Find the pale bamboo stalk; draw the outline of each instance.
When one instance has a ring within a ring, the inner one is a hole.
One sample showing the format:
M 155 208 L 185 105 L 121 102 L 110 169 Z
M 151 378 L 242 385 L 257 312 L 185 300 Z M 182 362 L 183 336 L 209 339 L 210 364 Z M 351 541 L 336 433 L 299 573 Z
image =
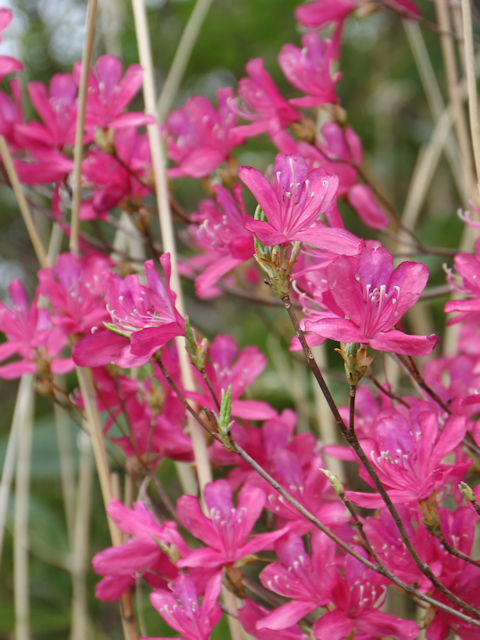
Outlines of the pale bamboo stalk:
M 93 475 L 92 455 L 89 437 L 83 432 L 78 433 L 78 447 L 80 455 L 78 486 L 77 494 L 73 536 L 72 563 L 72 585 L 73 591 L 72 596 L 71 627 L 70 640 L 83 640 L 89 637 L 89 625 L 86 575 L 89 561 L 89 532 L 92 501 Z
M 326 402 L 323 394 L 318 384 L 313 384 L 315 409 L 316 423 L 318 434 L 323 443 L 336 444 L 338 430 L 333 419 L 331 412 Z M 325 344 L 312 347 L 312 351 L 319 366 L 322 371 L 328 371 L 328 365 L 326 349 Z M 339 479 L 343 482 L 345 481 L 345 469 L 342 461 L 333 457 L 327 456 L 328 465 L 328 469 L 335 473 Z M 324 378 L 328 381 L 328 375 Z
M 439 26 L 442 31 L 440 37 L 444 62 L 449 98 L 452 105 L 455 130 L 460 152 L 460 159 L 465 181 L 465 189 L 470 198 L 476 196 L 474 189 L 474 182 L 472 162 L 470 142 L 468 136 L 466 120 L 464 112 L 457 71 L 454 44 L 448 32 L 450 31 L 450 22 L 446 0 L 435 0 L 435 5 Z
M 16 401 L 12 418 L 10 432 L 2 470 L 2 476 L 0 484 L 0 565 L 2 554 L 4 537 L 9 499 L 17 455 L 18 434 L 25 405 L 28 401 L 31 395 L 31 388 L 33 384 L 33 380 L 31 374 L 24 374 L 20 380 L 18 388 Z
M 86 28 L 84 44 L 82 53 L 81 70 L 81 76 L 79 89 L 74 150 L 73 189 L 72 207 L 70 237 L 70 251 L 78 256 L 79 250 L 80 211 L 81 195 L 81 170 L 83 151 L 83 146 L 84 128 L 88 87 L 88 79 L 92 56 L 95 32 L 95 26 L 97 6 L 97 0 L 88 0 Z
M 70 432 L 70 426 L 67 412 L 61 407 L 54 403 L 54 410 L 56 433 L 59 453 L 60 475 L 61 486 L 68 536 L 71 543 L 73 541 L 74 525 L 75 480 L 75 462 L 74 458 Z M 62 381 L 58 376 L 55 376 L 55 384 L 61 387 Z
M 186 25 L 178 44 L 174 57 L 157 103 L 157 111 L 159 120 L 163 122 L 174 100 L 179 88 L 194 46 L 199 34 L 204 21 L 212 3 L 212 0 L 197 0 L 194 8 Z
M 31 242 L 40 266 L 45 269 L 48 265 L 48 262 L 46 254 L 34 223 L 32 215 L 22 189 L 8 146 L 4 137 L 0 135 L 0 154 L 2 158 L 6 172 L 13 190 Z
M 420 27 L 416 22 L 408 21 L 403 21 L 403 25 L 415 60 L 431 113 L 436 121 L 440 118 L 445 108 L 439 85 L 436 78 Z M 465 190 L 465 181 L 462 175 L 458 147 L 454 138 L 450 135 L 447 140 L 445 150 L 448 163 L 459 192 L 462 196 L 464 203 L 467 203 L 469 195 Z
M 413 229 L 418 219 L 422 205 L 425 199 L 437 166 L 441 156 L 442 151 L 447 141 L 452 122 L 452 113 L 450 109 L 445 110 L 437 121 L 432 135 L 428 144 L 423 147 L 418 154 L 416 163 L 411 180 L 404 208 L 402 214 L 402 223 L 407 227 Z
M 477 189 L 480 189 L 480 129 L 475 64 L 472 25 L 470 4 L 469 0 L 462 0 L 462 12 L 465 60 L 470 128 L 471 140 L 473 151 L 476 173 Z M 475 200 L 478 203 L 480 196 L 477 192 Z
M 171 286 L 176 295 L 176 305 L 181 315 L 185 314 L 183 295 L 177 266 L 176 245 L 168 197 L 168 189 L 165 166 L 165 161 L 160 139 L 158 124 L 154 124 L 147 127 L 150 145 L 155 183 L 157 204 L 164 252 L 170 252 L 172 269 Z M 156 117 L 154 76 L 144 0 L 132 0 L 132 3 L 140 62 L 144 70 L 143 81 L 144 100 L 146 113 Z M 188 424 L 192 442 L 196 466 L 200 487 L 211 481 L 212 477 L 206 443 L 202 430 L 196 422 L 189 415 Z M 187 389 L 194 389 L 194 381 L 184 344 L 184 338 L 176 339 L 183 387 Z
M 114 496 L 112 488 L 108 462 L 103 435 L 101 420 L 96 405 L 96 397 L 91 370 L 83 367 L 76 367 L 76 371 L 84 404 L 88 427 L 90 437 L 103 500 L 105 507 L 110 503 Z M 138 636 L 135 621 L 133 617 L 128 596 L 121 598 L 122 623 L 125 640 L 136 640 Z M 114 546 L 122 544 L 122 534 L 111 518 L 107 518 L 111 539 Z
M 120 58 L 122 54 L 121 41 L 121 28 L 125 13 L 125 5 L 114 0 L 103 0 L 100 4 L 101 29 L 103 37 L 105 51 L 108 55 L 112 55 Z
M 15 483 L 15 505 L 13 531 L 14 557 L 14 591 L 15 613 L 15 640 L 29 640 L 31 636 L 30 624 L 29 581 L 28 553 L 29 543 L 29 531 L 28 533 L 31 456 L 33 429 L 33 377 L 30 373 L 23 376 L 29 378 L 29 385 L 25 384 L 28 390 L 22 397 L 22 403 L 19 408 L 18 421 L 18 434 L 17 461 Z

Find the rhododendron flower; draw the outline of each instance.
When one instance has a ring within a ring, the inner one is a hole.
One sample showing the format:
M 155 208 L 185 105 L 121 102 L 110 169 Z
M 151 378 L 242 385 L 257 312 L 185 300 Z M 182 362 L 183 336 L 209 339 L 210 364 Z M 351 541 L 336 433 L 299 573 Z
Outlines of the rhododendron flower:
M 67 341 L 63 333 L 54 327 L 47 309 L 38 307 L 39 292 L 30 307 L 24 287 L 19 280 L 13 280 L 9 286 L 10 297 L 13 304 L 12 310 L 0 301 L 0 331 L 5 334 L 7 341 L 0 345 L 0 363 L 14 355 L 20 356 L 20 360 L 3 364 L 0 368 L 0 378 L 10 379 L 19 377 L 25 373 L 33 373 L 37 372 L 41 375 L 51 373 L 65 373 L 73 369 L 73 362 L 71 358 L 57 358 L 58 354 L 66 345 Z
M 248 77 L 242 78 L 238 84 L 238 93 L 241 101 L 232 102 L 232 107 L 241 118 L 252 121 L 251 125 L 243 125 L 236 127 L 235 131 L 249 137 L 267 133 L 273 138 L 290 124 L 301 119 L 301 115 L 286 99 L 282 97 L 269 74 L 264 68 L 263 59 L 257 58 L 249 61 L 246 66 Z
M 17 71 L 21 71 L 23 67 L 22 63 L 18 60 L 9 56 L 0 55 L 0 82 L 5 75 Z M 8 26 L 12 19 L 12 14 L 10 10 L 5 8 L 0 8 L 0 33 Z M 0 34 L 0 42 L 2 38 Z
M 238 495 L 238 507 L 234 507 L 231 487 L 227 481 L 222 479 L 206 484 L 204 491 L 204 498 L 209 517 L 203 514 L 197 498 L 189 495 L 182 496 L 177 502 L 177 512 L 180 521 L 193 535 L 209 546 L 194 550 L 176 564 L 180 567 L 201 567 L 211 572 L 219 570 L 223 566 L 233 564 L 245 557 L 261 550 L 271 549 L 275 541 L 286 533 L 286 529 L 279 529 L 272 532 L 250 535 L 251 531 L 263 510 L 266 496 L 261 489 L 249 486 L 242 487 Z
M 302 157 L 279 154 L 275 160 L 275 176 L 272 184 L 261 172 L 251 167 L 240 167 L 238 171 L 239 176 L 253 194 L 266 217 L 268 221 L 249 219 L 244 224 L 266 245 L 281 244 L 294 241 L 305 241 L 317 247 L 334 252 L 351 255 L 358 252 L 361 241 L 344 229 L 327 227 L 316 222 L 320 215 L 325 212 L 335 198 L 338 181 L 337 177 L 327 175 L 321 170 L 310 170 Z
M 466 421 L 464 416 L 449 416 L 441 430 L 438 415 L 432 411 L 421 411 L 417 416 L 412 408 L 408 418 L 393 410 L 379 413 L 371 429 L 370 437 L 361 438 L 360 442 L 363 450 L 375 468 L 377 474 L 392 500 L 396 503 L 403 503 L 427 499 L 436 489 L 440 490 L 452 470 L 452 465 L 442 463 L 443 458 L 455 450 L 466 434 Z M 377 507 L 384 503 L 379 495 L 361 492 L 347 492 L 348 497 L 357 504 L 367 507 Z M 360 467 L 360 476 L 371 485 L 371 481 L 364 469 Z M 463 475 L 466 469 L 465 465 L 457 465 L 456 471 Z M 466 463 L 467 469 L 470 463 Z
M 290 103 L 298 107 L 313 107 L 327 103 L 336 104 L 338 100 L 335 91 L 335 86 L 341 76 L 338 72 L 331 76 L 331 66 L 334 59 L 331 40 L 321 40 L 315 32 L 309 32 L 302 37 L 302 49 L 289 44 L 283 46 L 278 57 L 279 63 L 285 75 L 291 84 L 308 95 L 304 97 L 291 99 Z
M 197 212 L 190 217 L 200 226 L 191 225 L 189 229 L 189 239 L 206 252 L 202 256 L 193 258 L 189 262 L 190 266 L 200 264 L 204 270 L 195 280 L 196 290 L 198 297 L 211 297 L 222 292 L 214 286 L 220 278 L 232 269 L 252 257 L 254 253 L 254 242 L 252 232 L 246 229 L 245 224 L 247 217 L 241 193 L 241 185 L 237 183 L 233 189 L 233 196 L 224 188 L 219 185 L 214 185 L 217 203 L 209 199 L 202 202 Z
M 366 246 L 358 256 L 341 256 L 332 261 L 326 269 L 326 282 L 327 290 L 322 293 L 320 303 L 323 309 L 316 309 L 304 300 L 309 316 L 303 320 L 303 328 L 323 337 L 343 342 L 368 344 L 374 349 L 409 355 L 424 356 L 429 355 L 439 340 L 435 335 L 425 336 L 410 336 L 394 328 L 406 311 L 416 303 L 428 279 L 428 269 L 424 264 L 412 262 L 404 262 L 393 270 L 393 258 L 385 248 Z
M 106 272 L 111 266 L 111 260 L 101 255 L 94 255 L 78 257 L 69 253 L 58 256 L 54 268 L 46 268 L 38 271 L 39 287 L 38 291 L 49 300 L 55 309 L 55 314 L 52 314 L 52 322 L 61 329 L 66 336 L 73 334 L 83 334 L 109 318 L 103 302 L 103 290 L 102 273 Z
M 415 621 L 401 619 L 391 614 L 379 610 L 380 605 L 384 602 L 386 590 L 385 586 L 386 580 L 382 576 L 366 567 L 350 555 L 345 557 L 344 578 L 337 574 L 337 582 L 332 590 L 332 600 L 336 608 L 324 614 L 315 624 L 313 629 L 314 637 L 332 640 L 342 640 L 349 637 L 360 637 L 366 640 L 380 640 L 388 636 L 400 640 L 413 640 L 417 637 L 419 630 L 418 625 Z
M 463 282 L 463 286 L 458 283 L 456 278 L 450 273 L 449 278 L 450 284 L 453 290 L 465 295 L 467 299 L 461 300 L 450 300 L 445 305 L 445 313 L 458 312 L 458 315 L 449 320 L 449 324 L 454 324 L 463 321 L 471 316 L 475 317 L 480 311 L 480 284 L 479 280 L 480 272 L 480 239 L 477 239 L 475 245 L 475 255 L 464 253 L 459 253 L 455 256 L 454 261 L 455 269 L 461 277 Z
M 77 87 L 71 74 L 63 73 L 54 75 L 50 81 L 48 91 L 42 82 L 29 82 L 27 88 L 31 101 L 44 123 L 33 121 L 17 126 L 17 133 L 20 139 L 30 151 L 47 148 L 55 148 L 61 151 L 65 146 L 74 144 L 77 109 Z
M 12 150 L 16 150 L 19 146 L 16 137 L 16 131 L 19 124 L 23 122 L 22 99 L 22 94 L 18 80 L 15 78 L 9 83 L 10 91 L 10 95 L 7 95 L 4 91 L 0 91 L 0 135 L 4 136 L 9 145 Z
M 153 592 L 150 596 L 151 603 L 169 626 L 182 634 L 182 640 L 209 640 L 213 629 L 221 618 L 222 613 L 218 602 L 222 581 L 222 573 L 216 573 L 207 584 L 201 605 L 199 604 L 197 592 L 194 581 L 189 576 L 181 574 L 172 582 L 171 591 L 160 589 Z M 165 640 L 158 638 L 142 638 L 139 640 Z
M 143 70 L 139 64 L 130 65 L 122 78 L 123 65 L 121 60 L 112 55 L 104 55 L 99 57 L 95 65 L 89 73 L 85 123 L 85 129 L 92 131 L 97 127 L 104 128 L 115 128 L 127 126 L 137 126 L 154 123 L 154 118 L 142 112 L 122 113 L 141 87 Z M 81 71 L 81 63 L 77 63 L 74 67 L 73 76 L 77 84 L 80 85 Z
M 260 580 L 264 587 L 280 595 L 292 599 L 287 603 L 274 610 L 257 624 L 258 629 L 266 628 L 279 630 L 290 627 L 304 616 L 321 606 L 327 605 L 331 598 L 331 590 L 336 580 L 337 568 L 335 558 L 335 545 L 324 533 L 314 530 L 311 539 L 311 557 L 307 554 L 301 537 L 293 533 L 283 540 L 278 542 L 275 549 L 282 563 L 275 562 L 267 566 L 260 575 Z
M 243 627 L 248 634 L 259 640 L 307 640 L 307 635 L 301 632 L 300 628 L 296 625 L 280 630 L 273 630 L 266 628 L 257 629 L 258 622 L 268 614 L 269 610 L 259 605 L 248 598 L 244 600 L 244 604 L 238 612 L 238 617 Z
M 137 578 L 142 577 L 152 586 L 165 586 L 167 581 L 178 576 L 178 571 L 162 548 L 167 549 L 174 555 L 180 555 L 188 552 L 188 547 L 178 532 L 175 522 L 166 521 L 159 525 L 142 502 L 135 502 L 132 509 L 128 509 L 118 500 L 114 498 L 106 508 L 107 513 L 121 530 L 133 537 L 123 544 L 105 549 L 96 554 L 92 561 L 94 571 L 105 577 L 96 585 L 95 594 L 98 599 L 106 601 L 115 601 L 136 582 Z
M 165 127 L 167 139 L 167 150 L 169 158 L 178 163 L 177 167 L 168 169 L 168 175 L 172 178 L 183 176 L 190 176 L 195 178 L 206 177 L 224 161 L 228 158 L 230 151 L 236 146 L 244 142 L 245 137 L 242 133 L 233 130 L 236 120 L 236 116 L 229 105 L 233 97 L 233 90 L 227 87 L 218 90 L 218 113 L 204 96 L 196 96 L 189 99 L 184 107 L 171 112 L 167 119 Z
M 239 400 L 245 390 L 265 368 L 267 358 L 254 346 L 249 346 L 241 350 L 233 363 L 238 350 L 235 340 L 231 336 L 221 335 L 215 338 L 208 351 L 205 370 L 218 401 L 221 396 L 221 391 L 232 387 L 232 403 L 231 416 L 248 419 L 272 419 L 276 414 L 275 410 L 265 402 L 253 400 Z M 204 393 L 186 392 L 187 396 L 192 398 L 202 406 L 213 410 L 217 409 L 216 402 L 201 375 L 197 372 L 197 385 Z
M 115 362 L 121 367 L 139 366 L 148 362 L 153 353 L 175 337 L 184 334 L 184 320 L 175 307 L 175 295 L 169 287 L 170 275 L 170 256 L 167 252 L 161 256 L 160 261 L 165 273 L 165 283 L 156 270 L 153 260 L 145 262 L 146 285 L 141 285 L 138 275 L 129 275 L 124 279 L 112 273 L 107 273 L 103 279 L 105 290 L 104 298 L 112 321 L 108 326 L 110 330 L 99 330 L 85 337 L 74 345 L 73 354 L 76 363 L 83 366 L 98 366 Z

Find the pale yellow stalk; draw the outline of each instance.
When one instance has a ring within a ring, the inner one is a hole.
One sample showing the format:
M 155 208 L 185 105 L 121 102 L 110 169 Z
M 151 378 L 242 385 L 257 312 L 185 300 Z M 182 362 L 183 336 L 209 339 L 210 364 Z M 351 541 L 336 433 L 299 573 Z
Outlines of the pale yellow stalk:
M 467 83 L 468 102 L 470 125 L 471 143 L 472 143 L 476 174 L 477 190 L 480 190 L 480 129 L 476 80 L 475 61 L 472 26 L 470 0 L 462 0 L 463 35 L 464 39 L 465 64 Z M 480 197 L 480 193 L 477 191 L 475 199 L 478 204 Z
M 46 254 L 34 223 L 32 215 L 21 186 L 8 146 L 4 137 L 0 135 L 0 154 L 11 185 L 13 190 L 31 242 L 40 266 L 45 269 L 48 265 L 48 262 Z
M 159 120 L 164 121 L 177 93 L 195 43 L 197 39 L 204 21 L 212 3 L 212 0 L 197 0 L 194 8 L 186 25 L 178 44 L 174 57 L 157 103 L 157 111 Z
M 79 252 L 80 207 L 81 199 L 81 171 L 83 152 L 84 124 L 85 120 L 87 92 L 88 92 L 88 78 L 92 56 L 95 32 L 95 26 L 97 6 L 97 0 L 89 0 L 87 7 L 87 15 L 86 28 L 82 58 L 81 76 L 78 101 L 74 153 L 73 186 L 72 211 L 71 216 L 70 241 L 70 251 L 77 256 Z
M 18 419 L 18 434 L 17 457 L 15 485 L 15 503 L 13 533 L 14 553 L 14 591 L 15 613 L 15 640 L 30 640 L 31 635 L 30 622 L 29 583 L 29 551 L 28 553 L 30 478 L 32 438 L 33 434 L 33 404 L 34 400 L 33 387 L 33 376 L 25 373 L 24 377 L 29 380 L 25 385 L 27 391 L 22 396 L 22 403 L 19 408 Z
M 152 124 L 147 127 L 150 145 L 160 226 L 164 251 L 170 253 L 172 270 L 171 287 L 177 297 L 176 305 L 181 315 L 185 314 L 183 295 L 177 266 L 176 245 L 168 197 L 168 189 L 164 156 L 160 136 L 158 124 Z M 153 66 L 144 0 L 132 0 L 140 62 L 144 70 L 143 83 L 145 110 L 147 114 L 157 117 L 155 99 L 155 92 Z M 199 425 L 189 416 L 189 429 L 192 440 L 196 467 L 200 488 L 210 481 L 212 477 L 205 438 Z M 176 340 L 179 356 L 180 366 L 183 386 L 187 389 L 194 389 L 194 381 L 184 344 L 184 338 Z

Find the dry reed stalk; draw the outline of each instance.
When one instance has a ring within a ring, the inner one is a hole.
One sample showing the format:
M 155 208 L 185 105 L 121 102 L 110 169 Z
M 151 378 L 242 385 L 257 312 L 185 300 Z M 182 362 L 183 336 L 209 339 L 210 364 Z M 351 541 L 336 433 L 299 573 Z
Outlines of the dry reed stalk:
M 157 110 L 159 121 L 163 122 L 168 112 L 171 107 L 177 93 L 187 65 L 204 21 L 212 3 L 212 0 L 197 0 L 194 8 L 187 23 L 180 39 L 171 65 L 157 103 Z
M 87 568 L 89 561 L 89 535 L 90 517 L 92 504 L 93 470 L 91 448 L 88 436 L 81 431 L 78 435 L 78 446 L 80 453 L 80 458 L 78 484 L 74 522 L 72 557 L 72 588 L 71 631 L 70 640 L 83 640 L 89 637 L 90 628 L 88 613 L 87 586 L 86 580 Z
M 29 640 L 31 636 L 30 623 L 29 582 L 29 540 L 28 522 L 29 516 L 30 479 L 33 428 L 33 405 L 34 399 L 32 374 L 25 374 L 23 378 L 28 378 L 28 383 L 24 384 L 27 390 L 21 397 L 21 402 L 18 412 L 18 431 L 17 458 L 15 482 L 15 504 L 13 529 L 14 559 L 14 591 L 15 613 L 15 640 Z
M 176 305 L 181 315 L 185 314 L 183 295 L 177 266 L 176 245 L 170 208 L 168 198 L 168 189 L 164 156 L 161 144 L 158 124 L 147 125 L 151 152 L 159 219 L 164 252 L 170 252 L 172 269 L 171 286 L 176 295 Z M 132 3 L 140 62 L 144 70 L 143 83 L 145 110 L 147 114 L 157 117 L 156 110 L 153 66 L 144 0 L 132 0 Z M 212 477 L 206 443 L 201 427 L 188 415 L 188 424 L 192 442 L 198 479 L 201 489 Z M 176 342 L 181 370 L 182 383 L 185 389 L 194 389 L 194 381 L 183 338 L 178 338 Z M 189 492 L 194 491 L 191 485 Z M 183 478 L 184 483 L 189 478 Z
M 86 109 L 86 103 L 88 87 L 88 79 L 92 56 L 95 33 L 95 26 L 97 7 L 97 0 L 88 0 L 87 13 L 86 30 L 82 54 L 81 69 L 81 76 L 79 90 L 74 151 L 73 186 L 73 192 L 70 237 L 70 251 L 77 256 L 79 252 L 80 207 L 81 199 L 81 170 L 83 151 L 84 126 Z
M 455 131 L 460 152 L 460 160 L 465 182 L 465 190 L 469 195 L 470 198 L 474 197 L 478 199 L 474 189 L 475 181 L 474 181 L 472 164 L 471 149 L 461 93 L 457 69 L 454 44 L 452 39 L 448 32 L 450 31 L 450 21 L 447 3 L 443 0 L 435 0 L 435 4 L 439 26 L 442 31 L 440 38 L 447 82 L 449 98 L 452 105 Z
M 470 4 L 469 0 L 462 0 L 462 13 L 466 75 L 470 126 L 471 142 L 473 150 L 476 174 L 477 189 L 480 190 L 480 129 L 476 80 L 475 60 L 474 51 L 471 12 Z M 480 197 L 480 193 L 476 191 L 476 196 L 473 200 L 478 204 Z
M 31 242 L 39 263 L 42 268 L 48 267 L 48 262 L 46 254 L 34 223 L 32 215 L 22 189 L 8 146 L 4 137 L 0 135 L 0 154 L 11 185 L 13 190 Z

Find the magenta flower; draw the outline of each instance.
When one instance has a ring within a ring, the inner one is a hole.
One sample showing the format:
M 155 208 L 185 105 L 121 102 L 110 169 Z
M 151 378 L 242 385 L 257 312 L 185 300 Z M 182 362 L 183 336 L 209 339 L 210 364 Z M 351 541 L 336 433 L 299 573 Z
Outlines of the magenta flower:
M 331 40 L 321 40 L 315 32 L 309 32 L 302 37 L 302 49 L 289 44 L 284 45 L 278 57 L 279 63 L 286 77 L 293 86 L 307 94 L 307 96 L 290 100 L 291 104 L 298 107 L 313 107 L 328 103 L 334 104 L 339 101 L 335 93 L 335 86 L 341 76 L 339 72 L 331 75 L 331 66 L 334 59 Z
M 321 27 L 332 22 L 343 23 L 348 14 L 354 10 L 357 5 L 351 0 L 314 0 L 311 2 L 307 2 L 299 6 L 295 11 L 296 19 L 303 25 L 313 29 Z
M 332 261 L 326 269 L 326 282 L 328 289 L 321 296 L 322 309 L 315 310 L 306 301 L 308 317 L 302 321 L 305 329 L 323 337 L 344 342 L 368 344 L 374 349 L 409 355 L 424 356 L 429 355 L 439 340 L 435 335 L 425 336 L 410 336 L 394 328 L 406 311 L 416 303 L 428 279 L 428 269 L 424 264 L 412 262 L 403 262 L 394 270 L 392 255 L 385 248 L 366 246 L 358 256 L 341 256 Z
M 142 68 L 138 64 L 130 65 L 122 79 L 122 61 L 114 56 L 102 55 L 97 61 L 89 76 L 85 124 L 87 130 L 94 131 L 96 127 L 107 128 L 115 128 L 127 126 L 138 126 L 153 123 L 154 119 L 150 116 L 142 112 L 130 113 L 122 113 L 140 89 L 142 82 Z M 81 70 L 81 63 L 77 63 L 74 67 L 73 76 L 78 86 L 80 84 Z
M 245 137 L 242 133 L 233 131 L 236 116 L 229 106 L 233 96 L 232 88 L 223 88 L 218 90 L 218 113 L 210 102 L 202 96 L 196 96 L 189 99 L 184 107 L 171 112 L 166 121 L 167 150 L 169 158 L 178 163 L 177 167 L 168 169 L 168 175 L 172 178 L 183 176 L 190 176 L 195 178 L 206 177 L 223 162 L 227 159 L 232 149 L 243 142 Z
M 269 614 L 269 610 L 261 606 L 249 599 L 245 599 L 244 604 L 238 612 L 239 619 L 246 632 L 251 636 L 260 640 L 307 640 L 307 635 L 302 633 L 298 625 L 293 626 L 280 630 L 273 630 L 265 628 L 257 629 L 258 622 Z
M 254 346 L 249 346 L 243 349 L 237 354 L 238 349 L 233 337 L 226 335 L 220 335 L 215 338 L 210 347 L 205 367 L 206 373 L 218 400 L 221 396 L 221 390 L 232 386 L 232 416 L 247 419 L 272 419 L 276 414 L 275 410 L 265 402 L 253 400 L 239 400 L 245 390 L 265 368 L 267 358 Z M 201 376 L 197 373 L 197 385 L 204 393 L 189 392 L 185 394 L 192 398 L 202 406 L 215 411 L 217 407 L 210 390 Z M 236 355 L 236 361 L 232 363 Z
M 253 234 L 244 227 L 247 217 L 241 193 L 241 185 L 237 184 L 233 189 L 233 196 L 224 188 L 219 185 L 214 186 L 217 203 L 209 199 L 201 203 L 197 213 L 191 216 L 199 225 L 190 225 L 189 232 L 189 238 L 196 245 L 205 251 L 201 258 L 195 257 L 188 262 L 192 265 L 201 264 L 203 271 L 195 280 L 196 292 L 202 298 L 211 297 L 222 292 L 215 285 L 220 278 L 237 266 L 243 263 L 254 255 L 254 245 Z
M 427 499 L 436 489 L 440 490 L 453 470 L 453 465 L 441 462 L 447 455 L 453 452 L 463 439 L 466 432 L 466 421 L 464 416 L 451 415 L 447 418 L 441 430 L 436 412 L 423 410 L 418 414 L 412 409 L 409 416 L 405 417 L 393 410 L 380 413 L 371 428 L 370 437 L 359 439 L 363 450 L 374 466 L 377 474 L 392 500 L 396 503 L 406 503 Z M 349 498 L 358 505 L 374 508 L 384 503 L 378 493 L 347 492 Z M 470 463 L 456 465 L 455 472 L 463 474 Z M 371 480 L 364 469 L 360 467 L 360 476 L 371 485 Z
M 281 244 L 294 241 L 305 241 L 316 247 L 329 251 L 350 255 L 358 252 L 361 241 L 344 229 L 327 227 L 317 222 L 319 216 L 329 208 L 335 198 L 338 182 L 337 177 L 326 175 L 323 170 L 309 169 L 303 157 L 278 154 L 275 159 L 275 176 L 272 184 L 261 172 L 251 167 L 240 167 L 238 171 L 239 176 L 253 194 L 266 217 L 267 221 L 248 219 L 244 224 L 266 245 Z
M 359 637 L 370 640 L 379 640 L 388 636 L 400 640 L 412 640 L 418 636 L 418 625 L 415 621 L 401 619 L 391 614 L 378 610 L 385 598 L 385 578 L 366 567 L 353 557 L 349 555 L 345 558 L 344 577 L 337 574 L 337 582 L 332 591 L 332 600 L 336 608 L 324 614 L 314 625 L 313 631 L 315 638 L 327 638 L 331 640 L 342 640 L 349 637 Z
M 177 512 L 180 521 L 193 535 L 204 542 L 208 547 L 193 550 L 176 564 L 180 567 L 202 567 L 205 571 L 214 572 L 226 565 L 231 565 L 245 557 L 261 550 L 271 549 L 275 541 L 286 533 L 286 528 L 266 533 L 249 536 L 264 507 L 265 495 L 261 489 L 249 486 L 242 487 L 238 495 L 238 507 L 234 506 L 231 487 L 226 480 L 218 480 L 205 485 L 204 498 L 209 517 L 203 514 L 198 499 L 189 495 L 182 496 L 177 502 Z
M 153 353 L 175 337 L 184 334 L 184 320 L 175 308 L 175 295 L 169 286 L 170 276 L 170 256 L 167 252 L 161 256 L 160 261 L 165 273 L 165 283 L 156 270 L 153 260 L 145 262 L 146 285 L 141 285 L 138 275 L 128 275 L 124 280 L 113 273 L 107 273 L 103 278 L 106 306 L 113 322 L 108 326 L 109 330 L 101 329 L 82 339 L 74 345 L 73 356 L 76 363 L 82 366 L 98 366 L 115 362 L 121 367 L 139 366 L 148 362 Z
M 269 74 L 264 68 L 263 59 L 257 58 L 249 61 L 246 66 L 248 77 L 241 79 L 238 84 L 238 92 L 241 102 L 237 101 L 232 106 L 237 114 L 243 119 L 251 121 L 251 125 L 242 125 L 235 128 L 236 132 L 248 137 L 252 137 L 264 133 L 269 133 L 273 138 L 291 123 L 301 119 L 301 115 L 286 99 L 282 97 Z
M 17 150 L 19 146 L 17 139 L 17 127 L 23 122 L 22 101 L 22 92 L 17 78 L 13 78 L 9 84 L 11 95 L 7 95 L 4 91 L 0 91 L 0 135 L 4 136 L 9 145 L 12 150 Z
M 12 72 L 21 71 L 23 67 L 22 63 L 18 60 L 9 56 L 0 55 L 0 82 L 4 76 Z M 9 25 L 12 19 L 12 14 L 10 10 L 5 8 L 0 8 L 0 33 Z M 0 43 L 2 38 L 0 35 Z
M 115 498 L 107 507 L 106 511 L 119 528 L 132 537 L 122 545 L 110 547 L 97 553 L 92 560 L 93 570 L 104 578 L 96 585 L 95 593 L 97 598 L 104 601 L 115 601 L 134 584 L 139 577 L 143 577 L 151 586 L 165 586 L 166 582 L 178 576 L 178 571 L 158 542 L 169 548 L 174 555 L 188 553 L 188 547 L 178 532 L 176 523 L 168 521 L 158 524 L 143 502 L 135 502 L 132 510 L 127 508 Z
M 39 82 L 30 82 L 27 86 L 28 92 L 33 105 L 43 121 L 43 123 L 32 121 L 17 127 L 17 133 L 20 139 L 30 151 L 41 150 L 48 148 L 55 148 L 61 151 L 65 146 L 74 144 L 77 109 L 76 101 L 77 95 L 77 87 L 71 74 L 54 74 L 49 84 L 48 93 L 44 84 Z
M 10 379 L 17 378 L 26 373 L 37 373 L 43 376 L 50 371 L 54 373 L 65 373 L 73 368 L 72 358 L 57 358 L 58 354 L 66 345 L 67 341 L 63 333 L 54 327 L 47 309 L 38 307 L 39 292 L 35 297 L 30 308 L 24 287 L 19 280 L 13 280 L 9 286 L 10 297 L 13 304 L 12 309 L 0 302 L 0 331 L 5 334 L 7 341 L 0 345 L 0 363 L 16 354 L 20 359 L 0 366 L 0 378 Z
M 208 581 L 201 604 L 199 604 L 197 592 L 194 581 L 189 576 L 181 574 L 172 582 L 171 591 L 159 589 L 151 594 L 150 599 L 152 604 L 168 625 L 182 635 L 182 640 L 209 640 L 213 629 L 221 618 L 222 613 L 218 602 L 222 581 L 222 573 L 217 573 Z M 140 638 L 140 640 L 165 640 L 158 638 Z
M 103 302 L 103 287 L 102 274 L 110 268 L 111 264 L 109 259 L 100 255 L 83 256 L 79 258 L 69 253 L 59 255 L 54 267 L 42 269 L 38 272 L 39 284 L 39 292 L 50 301 L 55 311 L 52 315 L 52 322 L 61 329 L 66 336 L 73 334 L 83 334 L 109 318 Z
M 293 533 L 283 540 L 278 542 L 275 549 L 281 561 L 270 564 L 260 573 L 260 580 L 264 587 L 280 595 L 292 599 L 287 603 L 274 610 L 257 624 L 258 629 L 267 628 L 277 630 L 288 628 L 297 623 L 301 618 L 319 607 L 326 605 L 331 600 L 331 592 L 336 580 L 337 568 L 335 558 L 335 544 L 323 533 L 316 530 L 312 533 L 311 544 L 311 557 L 307 554 L 301 537 Z
M 479 281 L 480 271 L 480 239 L 477 239 L 475 246 L 475 255 L 464 253 L 458 253 L 455 257 L 454 262 L 455 268 L 462 279 L 464 285 L 460 285 L 455 277 L 450 273 L 449 278 L 450 284 L 453 290 L 465 295 L 465 300 L 452 300 L 447 302 L 444 309 L 446 313 L 458 312 L 458 315 L 449 320 L 449 324 L 455 324 L 471 317 L 475 318 L 476 314 L 480 313 L 480 285 Z

